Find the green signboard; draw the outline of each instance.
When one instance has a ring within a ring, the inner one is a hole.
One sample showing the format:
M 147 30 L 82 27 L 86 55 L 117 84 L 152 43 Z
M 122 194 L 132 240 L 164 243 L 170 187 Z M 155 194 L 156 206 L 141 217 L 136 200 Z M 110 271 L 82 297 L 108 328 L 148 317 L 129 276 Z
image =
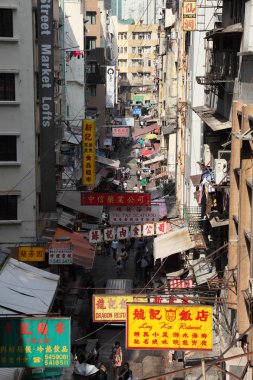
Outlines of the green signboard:
M 51 367 L 66 367 L 70 366 L 70 318 L 0 318 L 0 367 Z
M 144 96 L 136 95 L 134 96 L 133 97 L 133 101 L 138 102 L 144 102 Z

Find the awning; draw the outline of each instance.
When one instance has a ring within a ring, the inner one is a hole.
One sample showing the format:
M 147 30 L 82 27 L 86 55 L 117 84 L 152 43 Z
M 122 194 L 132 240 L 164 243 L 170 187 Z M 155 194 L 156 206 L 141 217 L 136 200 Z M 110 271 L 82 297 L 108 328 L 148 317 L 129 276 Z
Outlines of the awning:
M 111 169 L 109 168 L 105 168 L 101 169 L 97 174 L 96 172 L 95 187 L 99 185 L 102 180 L 102 179 L 106 178 L 111 171 Z
M 132 135 L 133 139 L 137 139 L 137 137 L 142 137 L 143 139 L 145 135 L 152 132 L 156 129 L 158 128 L 158 126 L 156 122 L 153 123 L 155 124 L 152 124 L 146 127 L 135 129 L 135 130 Z
M 149 180 L 152 181 L 153 181 L 157 179 L 166 178 L 168 177 L 168 173 L 167 172 L 163 172 L 159 174 L 154 176 Z
M 176 133 L 176 123 L 172 123 L 174 124 L 168 124 L 164 126 L 162 126 L 162 131 L 163 135 L 167 135 L 169 134 Z
M 0 314 L 24 313 L 25 314 L 45 314 L 49 311 L 59 284 L 59 276 L 48 272 L 11 258 L 8 258 L 0 272 Z
M 197 187 L 198 186 L 200 185 L 201 178 L 201 174 L 196 174 L 198 175 L 194 175 L 190 176 L 190 178 L 192 182 L 193 186 Z
M 85 234 L 69 231 L 60 227 L 56 231 L 53 239 L 52 244 L 54 244 L 57 238 L 68 238 L 70 239 L 67 244 L 71 243 L 73 250 L 73 262 L 78 265 L 85 267 L 85 269 L 92 269 L 95 253 L 95 248 L 94 244 L 89 243 L 88 238 Z
M 214 110 L 205 106 L 201 106 L 197 107 L 193 107 L 192 109 L 202 120 L 204 122 L 214 131 L 224 130 L 225 129 L 232 128 L 232 123 Z
M 99 163 L 112 167 L 118 169 L 120 165 L 120 161 L 118 160 L 114 160 L 104 157 L 100 156 L 96 156 L 96 161 Z
M 72 144 L 77 145 L 79 145 L 81 143 L 82 139 L 82 135 L 73 133 L 65 132 L 64 133 L 64 141 L 65 141 Z
M 162 161 L 165 159 L 164 155 L 160 155 L 162 156 L 158 156 L 152 159 L 145 161 L 143 161 L 143 164 L 146 165 L 152 164 L 157 162 Z
M 80 191 L 68 190 L 67 191 L 63 191 L 58 193 L 57 198 L 57 202 L 61 205 L 84 214 L 100 219 L 102 214 L 103 206 L 81 206 L 80 203 Z
M 215 267 L 209 261 L 204 258 L 198 258 L 200 259 L 193 260 L 192 263 L 193 264 L 192 266 L 194 273 L 197 285 L 201 285 L 207 283 L 208 280 L 215 276 L 216 272 Z
M 159 259 L 163 259 L 176 253 L 189 250 L 195 246 L 195 243 L 191 240 L 188 228 L 185 227 L 169 233 L 158 237 L 154 239 L 154 258 L 155 260 Z
M 60 225 L 67 228 L 72 229 L 73 229 L 74 225 L 74 221 L 76 220 L 76 215 L 65 211 L 62 211 L 59 218 L 58 219 L 58 225 Z
M 206 39 L 210 39 L 215 38 L 219 36 L 221 36 L 225 37 L 229 34 L 239 34 L 243 33 L 243 27 L 241 23 L 236 23 L 238 24 L 233 24 L 228 26 L 225 28 L 219 28 L 212 30 L 209 32 L 207 34 L 205 38 Z

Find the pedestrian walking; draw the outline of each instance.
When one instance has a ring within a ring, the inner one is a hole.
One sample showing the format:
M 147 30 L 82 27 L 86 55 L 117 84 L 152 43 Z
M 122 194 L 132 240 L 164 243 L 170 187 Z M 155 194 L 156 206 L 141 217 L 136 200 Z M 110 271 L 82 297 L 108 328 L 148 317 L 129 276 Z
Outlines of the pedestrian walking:
M 116 262 L 117 258 L 118 242 L 116 239 L 115 239 L 114 239 L 111 244 L 112 252 L 113 254 L 113 258 Z
M 118 380 L 119 370 L 122 364 L 122 349 L 119 341 L 116 341 L 114 346 L 112 348 L 112 352 L 111 359 L 112 357 L 113 370 L 114 380 Z
M 142 137 L 139 138 L 139 142 L 141 149 L 143 146 L 143 142 L 144 142 L 142 138 Z
M 141 181 L 141 185 L 144 192 L 145 192 L 147 184 L 147 182 L 146 178 L 143 178 Z
M 132 378 L 132 371 L 129 366 L 129 363 L 127 362 L 125 362 L 122 369 L 121 369 L 118 379 L 121 380 L 131 380 Z
M 107 370 L 106 366 L 102 363 L 99 367 L 98 380 L 107 380 Z
M 139 157 L 139 150 L 138 146 L 135 150 L 135 158 L 138 159 Z
M 121 258 L 118 258 L 118 259 L 116 263 L 116 274 L 119 276 L 121 276 L 123 272 L 123 264 Z
M 141 165 L 141 162 L 140 158 L 136 158 L 136 164 L 139 169 Z
M 121 253 L 120 257 L 122 262 L 123 269 L 124 271 L 126 270 L 126 266 L 129 256 L 125 248 L 123 248 L 121 249 Z
M 134 193 L 138 193 L 139 191 L 138 185 L 136 183 L 134 187 L 133 186 L 133 191 Z
M 126 193 L 128 185 L 126 181 L 125 182 L 124 180 L 123 185 L 124 190 Z
M 105 241 L 104 244 L 104 256 L 110 256 L 111 244 L 109 241 Z
M 141 173 L 142 172 L 138 169 L 136 172 L 137 180 L 140 181 Z
M 141 272 L 141 278 L 143 281 L 144 283 L 146 278 L 146 273 L 148 265 L 148 261 L 147 256 L 144 256 L 141 260 L 140 266 Z

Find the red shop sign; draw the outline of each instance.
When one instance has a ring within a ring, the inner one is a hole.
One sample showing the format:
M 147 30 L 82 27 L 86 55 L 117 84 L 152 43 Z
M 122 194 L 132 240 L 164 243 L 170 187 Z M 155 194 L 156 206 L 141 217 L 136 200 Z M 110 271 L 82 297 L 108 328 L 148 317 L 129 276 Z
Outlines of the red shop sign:
M 142 206 L 140 205 L 147 206 L 151 205 L 151 193 L 117 193 L 119 194 L 111 193 L 86 193 L 82 192 L 81 195 L 81 205 L 83 206 L 88 205 L 92 205 L 97 206 L 95 205 L 113 206 L 111 205 L 118 206 L 122 205 L 128 206 L 135 205 Z

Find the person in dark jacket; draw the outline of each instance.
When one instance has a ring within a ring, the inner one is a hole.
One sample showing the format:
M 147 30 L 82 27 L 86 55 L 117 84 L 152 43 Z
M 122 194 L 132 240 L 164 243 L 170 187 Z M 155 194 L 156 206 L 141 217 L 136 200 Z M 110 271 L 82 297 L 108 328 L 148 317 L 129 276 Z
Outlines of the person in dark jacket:
M 118 380 L 130 380 L 132 377 L 132 371 L 129 367 L 129 363 L 125 362 L 122 369 L 121 370 L 119 375 Z

